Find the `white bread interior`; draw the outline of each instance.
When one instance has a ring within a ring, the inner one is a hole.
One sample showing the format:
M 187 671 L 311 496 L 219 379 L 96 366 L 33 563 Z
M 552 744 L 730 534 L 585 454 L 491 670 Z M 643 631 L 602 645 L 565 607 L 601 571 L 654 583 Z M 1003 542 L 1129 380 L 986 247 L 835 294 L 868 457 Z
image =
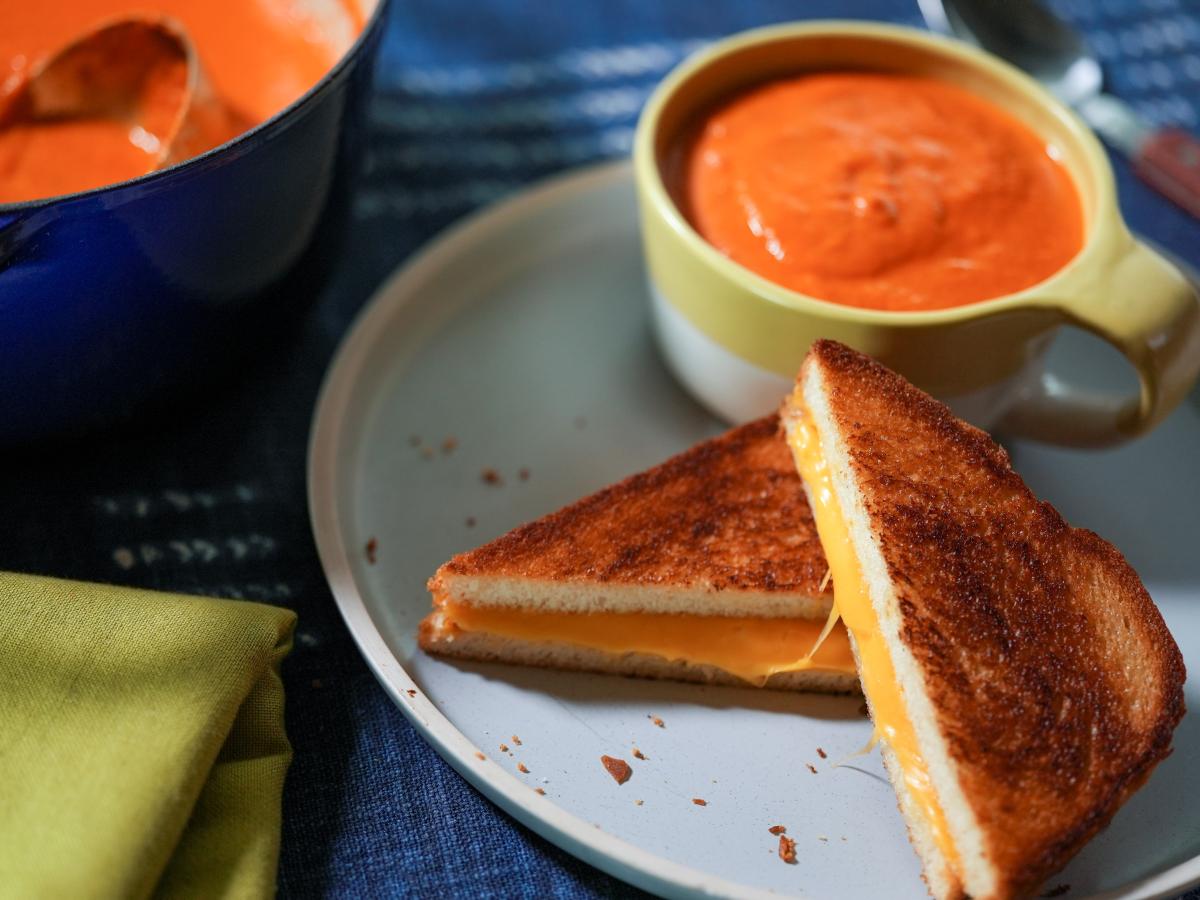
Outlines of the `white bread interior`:
M 437 577 L 439 592 L 453 602 L 468 605 L 517 609 L 529 612 L 682 614 L 712 616 L 825 619 L 833 601 L 829 593 L 813 596 L 792 591 L 763 591 L 717 588 L 704 584 L 660 585 L 617 584 L 589 580 L 571 581 L 510 577 L 478 577 L 442 572 Z
M 836 418 L 829 407 L 821 365 L 812 359 L 802 370 L 802 395 L 820 442 L 851 542 L 869 592 L 870 599 L 890 656 L 922 757 L 946 819 L 951 838 L 959 856 L 960 870 L 956 871 L 938 848 L 931 829 L 908 791 L 895 756 L 885 746 L 883 758 L 914 845 L 922 861 L 927 884 L 937 900 L 949 900 L 966 895 L 981 900 L 995 896 L 998 886 L 997 872 L 986 856 L 980 827 L 959 786 L 957 773 L 938 725 L 936 715 L 918 662 L 899 636 L 900 616 L 899 606 L 880 546 L 876 540 Z

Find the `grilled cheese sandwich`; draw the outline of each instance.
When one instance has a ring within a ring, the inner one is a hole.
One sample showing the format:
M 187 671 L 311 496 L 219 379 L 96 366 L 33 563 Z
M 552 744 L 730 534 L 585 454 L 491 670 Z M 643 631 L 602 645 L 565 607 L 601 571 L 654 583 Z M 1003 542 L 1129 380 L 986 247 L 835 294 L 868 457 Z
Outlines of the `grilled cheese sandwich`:
M 1036 500 L 991 439 L 873 360 L 833 342 L 819 341 L 812 349 L 782 413 L 790 447 L 808 494 L 836 588 L 832 614 L 845 623 L 884 758 L 932 894 L 941 898 L 1007 898 L 1029 895 L 1102 827 L 1170 750 L 1171 734 L 1183 713 L 1183 666 L 1179 651 L 1146 591 L 1120 554 L 1096 535 L 1067 525 L 1049 505 Z
M 421 626 L 419 641 L 425 650 L 443 655 L 685 680 L 842 692 L 856 690 L 855 666 L 843 627 L 824 632 L 831 603 L 825 562 L 804 494 L 775 416 L 736 429 L 447 562 L 429 583 L 434 609 Z

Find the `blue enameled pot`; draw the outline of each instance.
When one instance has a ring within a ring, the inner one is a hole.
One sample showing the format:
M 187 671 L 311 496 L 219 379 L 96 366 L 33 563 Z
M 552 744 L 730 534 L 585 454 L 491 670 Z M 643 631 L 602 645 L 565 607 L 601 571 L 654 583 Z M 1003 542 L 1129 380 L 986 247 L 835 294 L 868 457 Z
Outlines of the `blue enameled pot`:
M 380 0 L 358 40 L 331 71 L 303 97 L 258 127 L 197 158 L 135 180 L 64 197 L 18 204 L 0 204 L 0 443 L 13 444 L 72 433 L 129 416 L 186 392 L 189 385 L 229 362 L 230 348 L 274 317 L 292 315 L 311 297 L 334 250 L 349 208 L 351 180 L 360 158 L 372 71 L 388 1 Z

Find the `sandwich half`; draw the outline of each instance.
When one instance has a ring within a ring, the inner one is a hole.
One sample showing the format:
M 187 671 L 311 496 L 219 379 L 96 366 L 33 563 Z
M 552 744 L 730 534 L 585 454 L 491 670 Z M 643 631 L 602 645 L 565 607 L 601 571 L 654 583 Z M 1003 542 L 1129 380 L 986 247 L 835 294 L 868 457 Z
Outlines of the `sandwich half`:
M 426 652 L 461 658 L 699 682 L 755 685 L 796 690 L 848 692 L 857 690 L 857 678 L 845 631 L 839 625 L 823 635 L 832 605 L 827 568 L 806 499 L 776 415 L 733 430 L 444 563 L 429 582 L 434 608 L 419 627 L 419 644 Z
M 790 446 L 806 487 L 835 584 L 835 612 L 848 629 L 883 757 L 930 889 L 935 898 L 1004 898 L 1029 895 L 1104 826 L 1170 751 L 1173 730 L 1184 713 L 1182 655 L 1138 577 L 1117 550 L 1090 531 L 1070 527 L 1050 505 L 1036 499 L 989 436 L 957 419 L 943 406 L 876 362 L 833 341 L 815 343 L 782 413 Z

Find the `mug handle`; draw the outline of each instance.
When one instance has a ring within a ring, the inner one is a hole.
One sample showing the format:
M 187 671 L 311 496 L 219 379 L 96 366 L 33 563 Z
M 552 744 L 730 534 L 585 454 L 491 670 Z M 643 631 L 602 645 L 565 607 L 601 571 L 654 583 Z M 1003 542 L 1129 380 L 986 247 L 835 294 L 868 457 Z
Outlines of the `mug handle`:
M 1065 446 L 1096 448 L 1121 444 L 1152 429 L 1183 400 L 1200 374 L 1200 295 L 1182 271 L 1140 241 L 1132 240 L 1127 249 L 1091 287 L 1057 304 L 1068 322 L 1098 335 L 1121 351 L 1137 371 L 1141 389 L 1137 397 L 1084 390 L 1045 371 L 1000 422 L 996 431 Z

